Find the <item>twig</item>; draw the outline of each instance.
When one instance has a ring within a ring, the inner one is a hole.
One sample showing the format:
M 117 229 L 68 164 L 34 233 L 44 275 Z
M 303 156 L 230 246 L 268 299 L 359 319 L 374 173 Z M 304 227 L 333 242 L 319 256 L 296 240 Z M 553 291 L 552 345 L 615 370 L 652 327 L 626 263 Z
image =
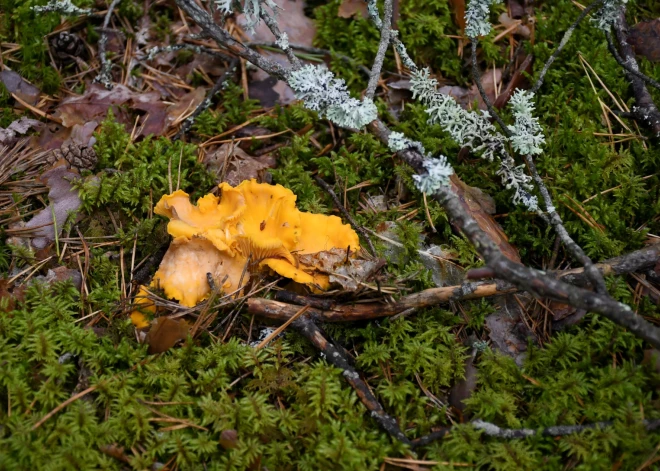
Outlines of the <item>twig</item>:
M 298 310 L 295 314 L 269 335 L 260 343 L 256 346 L 256 350 L 260 350 L 269 344 L 273 339 L 279 335 L 293 322 L 305 313 L 306 313 L 311 306 L 304 306 Z
M 151 60 L 157 55 L 162 53 L 175 52 L 181 50 L 188 50 L 198 54 L 207 54 L 228 61 L 234 60 L 232 57 L 207 47 L 195 44 L 190 44 L 185 43 L 181 44 L 170 45 L 161 47 L 159 46 L 149 49 L 143 59 Z
M 218 93 L 228 79 L 234 75 L 240 59 L 234 58 L 230 63 L 227 69 L 217 81 L 208 93 L 205 99 L 201 102 L 190 116 L 185 119 L 180 129 L 174 137 L 173 141 L 178 140 L 189 131 L 197 117 L 203 112 L 210 107 L 212 101 L 212 97 Z
M 537 297 L 545 297 L 593 312 L 602 314 L 613 322 L 626 328 L 633 334 L 660 348 L 660 329 L 635 314 L 627 305 L 617 302 L 608 296 L 572 286 L 553 278 L 542 272 L 511 261 L 503 255 L 497 246 L 478 225 L 462 206 L 457 196 L 447 187 L 443 187 L 433 196 L 444 208 L 453 224 L 460 228 L 485 261 L 487 266 L 493 270 L 499 278 L 514 284 L 517 288 L 529 292 Z M 415 149 L 409 148 L 398 152 L 399 157 L 421 175 L 425 173 L 424 156 Z M 390 132 L 382 122 L 377 120 L 369 126 L 384 142 L 388 142 Z
M 288 37 L 286 33 L 281 33 L 275 19 L 262 9 L 260 17 L 268 27 L 275 37 L 276 39 L 276 45 L 283 50 L 294 69 L 297 69 L 301 67 L 301 63 L 297 56 L 294 53 L 288 42 Z
M 470 422 L 473 427 L 482 431 L 485 435 L 498 438 L 509 439 L 521 439 L 539 435 L 550 437 L 558 437 L 582 432 L 588 430 L 598 428 L 602 429 L 613 425 L 614 421 L 606 421 L 576 425 L 565 425 L 553 426 L 541 429 L 510 429 L 502 428 L 492 423 L 477 419 Z M 437 431 L 417 439 L 412 440 L 412 447 L 414 448 L 427 445 L 443 437 L 447 434 L 451 432 L 454 427 L 445 427 Z M 641 421 L 647 431 L 652 431 L 660 428 L 660 419 L 646 420 Z
M 660 83 L 644 74 L 638 70 L 638 66 L 636 63 L 634 68 L 630 63 L 623 59 L 617 50 L 614 44 L 612 36 L 610 31 L 606 30 L 605 32 L 608 44 L 608 48 L 615 59 L 626 71 L 632 74 L 646 82 L 656 88 L 660 89 Z
M 106 49 L 108 39 L 107 30 L 112 14 L 114 10 L 121 0 L 113 0 L 108 9 L 103 22 L 100 39 L 98 43 L 98 51 L 101 64 L 101 68 L 97 76 L 94 80 L 94 83 L 100 83 L 107 89 L 112 89 L 112 76 L 111 72 L 112 64 L 108 59 Z
M 378 50 L 372 66 L 371 72 L 365 95 L 368 98 L 373 99 L 380 77 L 381 70 L 383 65 L 385 55 L 390 43 L 390 34 L 393 10 L 392 7 L 392 0 L 384 0 L 384 17 L 382 22 L 382 26 L 380 30 L 380 41 Z
M 645 85 L 644 80 L 629 72 L 626 67 L 625 70 L 632 87 L 637 106 L 633 107 L 632 111 L 636 119 L 645 123 L 649 126 L 656 135 L 660 135 L 660 113 Z M 633 48 L 628 41 L 628 26 L 625 17 L 624 8 L 620 14 L 618 20 L 613 22 L 612 26 L 619 44 L 620 52 L 623 62 L 628 64 L 633 69 L 639 71 L 639 67 L 636 60 Z
M 299 51 L 310 54 L 329 55 L 337 58 L 347 63 L 354 65 L 367 76 L 371 75 L 370 69 L 359 63 L 354 59 L 338 52 L 315 47 L 292 44 L 290 44 L 290 48 Z M 267 48 L 278 48 L 279 46 L 273 42 L 257 42 L 255 43 L 247 43 L 246 45 L 252 48 L 264 47 Z
M 313 320 L 303 316 L 294 321 L 293 325 L 317 348 L 322 352 L 329 363 L 343 370 L 342 374 L 346 380 L 353 388 L 361 401 L 371 413 L 371 417 L 378 422 L 382 429 L 398 440 L 405 444 L 411 443 L 401 430 L 395 419 L 387 414 L 367 385 L 360 377 L 358 373 L 348 360 L 344 352 L 332 344 L 326 337 Z
M 569 26 L 557 47 L 544 65 L 535 84 L 530 91 L 535 94 L 543 84 L 544 78 L 550 67 L 569 41 L 574 31 L 587 15 L 595 8 L 603 4 L 604 0 L 596 0 L 584 9 L 575 21 Z
M 367 232 L 362 226 L 357 224 L 347 209 L 341 203 L 338 197 L 329 184 L 316 175 L 314 178 L 318 185 L 324 189 L 332 199 L 337 208 L 349 222 L 366 240 L 370 250 L 371 254 L 375 256 L 377 252 Z

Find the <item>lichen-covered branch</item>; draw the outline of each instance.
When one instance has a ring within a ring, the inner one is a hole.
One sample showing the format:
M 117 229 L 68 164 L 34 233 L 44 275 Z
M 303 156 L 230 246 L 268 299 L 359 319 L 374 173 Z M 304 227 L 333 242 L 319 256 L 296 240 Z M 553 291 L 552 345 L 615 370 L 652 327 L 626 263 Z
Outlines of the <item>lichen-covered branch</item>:
M 366 97 L 373 99 L 378 83 L 386 52 L 390 43 L 390 39 L 392 16 L 392 0 L 385 0 L 384 5 L 384 15 L 381 28 L 380 29 L 380 41 L 379 46 L 372 68 L 371 73 L 365 94 Z
M 98 52 L 101 65 L 99 73 L 94 80 L 95 83 L 100 83 L 107 89 L 112 89 L 112 62 L 107 57 L 107 53 L 106 49 L 108 40 L 107 31 L 110 21 L 112 15 L 114 10 L 121 0 L 113 0 L 109 7 L 104 19 L 101 31 L 101 36 L 98 43 Z

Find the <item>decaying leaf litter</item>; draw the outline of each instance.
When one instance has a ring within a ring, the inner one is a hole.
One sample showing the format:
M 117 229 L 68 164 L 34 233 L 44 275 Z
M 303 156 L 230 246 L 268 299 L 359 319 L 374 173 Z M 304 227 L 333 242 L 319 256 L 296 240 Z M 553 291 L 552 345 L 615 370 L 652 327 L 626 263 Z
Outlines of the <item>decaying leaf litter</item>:
M 1 257 L 4 348 L 24 348 L 24 357 L 7 357 L 2 446 L 8 448 L 6 467 L 41 466 L 38 452 L 29 458 L 16 447 L 27 440 L 36 445 L 49 430 L 55 433 L 78 413 L 80 430 L 94 430 L 94 444 L 77 443 L 79 452 L 56 454 L 55 466 L 161 468 L 284 469 L 301 467 L 355 469 L 475 466 L 496 469 L 617 465 L 635 469 L 653 464 L 657 426 L 653 349 L 616 325 L 569 303 L 529 294 L 509 279 L 501 279 L 463 237 L 460 219 L 414 188 L 409 169 L 369 134 L 342 129 L 293 102 L 294 90 L 216 42 L 174 3 L 121 1 L 64 17 L 52 12 L 42 57 L 62 86 L 45 94 L 45 79 L 19 67 L 30 60 L 27 46 L 8 35 L 2 44 L 2 164 L 0 216 L 4 231 Z M 602 68 L 591 51 L 579 61 L 591 85 L 585 103 L 598 107 L 587 130 L 599 143 L 581 153 L 609 147 L 604 176 L 619 174 L 618 185 L 594 186 L 587 196 L 554 186 L 552 176 L 543 174 L 569 230 L 595 260 L 611 259 L 595 267 L 607 276 L 607 292 L 656 324 L 658 291 L 657 198 L 650 197 L 627 239 L 614 231 L 611 212 L 627 222 L 636 212 L 608 206 L 603 199 L 639 199 L 639 191 L 658 192 L 654 137 L 635 116 L 634 98 L 625 81 Z M 292 191 L 303 214 L 336 214 L 361 235 L 361 248 L 338 242 L 327 250 L 303 256 L 294 243 L 260 236 L 271 227 L 266 216 L 250 235 L 223 222 L 222 228 L 239 236 L 170 232 L 212 252 L 220 243 L 245 247 L 235 271 L 240 281 L 232 291 L 226 278 L 195 274 L 204 295 L 185 304 L 151 280 L 173 245 L 155 206 L 167 194 L 224 200 L 227 190 L 251 179 L 269 188 L 278 183 Z M 418 137 L 425 147 L 456 155 L 451 187 L 462 209 L 510 261 L 552 271 L 558 278 L 589 289 L 594 275 L 576 264 L 560 237 L 545 229 L 545 221 L 510 204 L 492 172 L 428 124 L 412 100 L 409 67 L 390 49 L 376 90 L 386 125 Z M 491 16 L 496 28 L 477 46 L 465 36 L 464 3 L 438 1 L 438 19 L 445 13 L 455 69 L 442 67 L 440 93 L 451 95 L 465 108 L 503 107 L 518 88 L 528 88 L 558 39 L 533 53 L 524 45 L 546 36 L 555 11 L 512 1 Z M 358 93 L 365 89 L 372 57 L 379 42 L 364 7 L 345 1 L 325 5 L 309 19 L 299 1 L 283 5 L 280 24 L 300 59 L 311 64 L 326 62 Z M 224 29 L 238 41 L 260 43 L 264 57 L 286 67 L 288 62 L 263 21 L 253 33 L 244 24 L 246 14 L 222 18 Z M 429 21 L 404 2 L 395 6 L 392 24 L 400 26 L 404 44 L 419 35 L 409 23 Z M 636 53 L 653 61 L 654 21 L 646 21 L 629 30 Z M 357 54 L 338 35 L 333 45 L 326 30 L 339 22 L 370 45 Z M 603 441 L 609 428 L 628 434 L 608 449 L 579 453 L 588 441 Z M 128 417 L 153 423 L 106 437 L 100 430 Z M 566 131 L 546 108 L 543 127 L 556 130 L 552 142 L 561 153 Z M 479 47 L 483 94 L 470 76 L 470 48 Z M 560 438 L 552 460 L 535 435 Z M 332 397 L 328 387 L 351 403 L 329 407 L 315 397 Z M 120 364 L 93 356 L 94 343 L 121 358 Z M 28 364 L 42 372 L 26 381 L 15 369 Z M 439 60 L 422 45 L 413 55 L 423 63 Z M 139 398 L 124 399 L 129 378 L 138 383 Z M 27 4 L 6 21 L 35 17 Z M 295 283 L 313 272 L 328 282 Z M 572 406 L 545 397 L 561 390 Z M 203 360 L 211 351 L 225 352 L 226 360 Z M 561 6 L 574 19 L 583 6 Z M 658 78 L 651 63 L 641 62 L 648 75 Z M 352 451 L 338 459 L 328 447 Z M 40 326 L 39 313 L 58 327 Z M 638 14 L 650 19 L 654 12 L 642 6 Z M 273 256 L 254 256 L 256 246 Z M 87 14 L 96 27 L 82 27 Z M 634 441 L 640 456 L 628 456 Z M 345 413 L 343 427 L 332 422 Z M 57 437 L 62 450 L 72 445 Z M 560 74 L 545 80 L 562 83 Z M 103 41 L 104 61 L 97 55 Z

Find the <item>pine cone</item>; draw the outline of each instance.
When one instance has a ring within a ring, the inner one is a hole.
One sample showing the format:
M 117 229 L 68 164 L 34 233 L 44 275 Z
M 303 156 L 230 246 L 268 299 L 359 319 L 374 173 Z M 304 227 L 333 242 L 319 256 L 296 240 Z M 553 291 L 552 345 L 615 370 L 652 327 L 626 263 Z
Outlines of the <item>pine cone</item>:
M 80 146 L 72 143 L 62 145 L 61 149 L 53 150 L 47 159 L 48 163 L 52 165 L 59 161 L 60 159 L 64 159 L 70 167 L 80 170 L 86 169 L 91 171 L 96 165 L 98 160 L 95 150 L 91 147 Z
M 64 31 L 53 37 L 50 42 L 53 54 L 58 59 L 65 61 L 69 61 L 76 57 L 81 57 L 85 52 L 85 47 L 83 42 L 79 36 L 75 34 Z

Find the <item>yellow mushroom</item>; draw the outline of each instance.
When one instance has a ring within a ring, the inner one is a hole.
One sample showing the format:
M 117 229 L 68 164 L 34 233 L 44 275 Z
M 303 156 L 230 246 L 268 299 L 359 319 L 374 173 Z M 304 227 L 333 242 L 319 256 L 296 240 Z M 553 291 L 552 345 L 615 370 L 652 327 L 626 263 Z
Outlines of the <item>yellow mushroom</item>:
M 140 286 L 138 293 L 136 294 L 134 304 L 135 309 L 131 312 L 130 317 L 133 324 L 137 329 L 147 328 L 150 324 L 150 323 L 145 313 L 152 315 L 156 313 L 157 309 L 156 305 L 148 297 L 148 292 L 145 286 Z
M 351 250 L 352 255 L 359 250 L 359 240 L 356 232 L 337 217 L 301 212 L 296 208 L 296 195 L 288 189 L 280 185 L 259 184 L 254 180 L 246 180 L 236 187 L 221 182 L 219 198 L 210 194 L 199 199 L 195 206 L 191 203 L 187 194 L 180 190 L 163 197 L 156 206 L 155 213 L 169 218 L 168 231 L 174 239 L 154 278 L 154 284 L 162 288 L 167 296 L 178 300 L 182 305 L 191 307 L 207 297 L 211 290 L 206 276 L 208 272 L 225 292 L 236 291 L 248 259 L 253 267 L 267 268 L 298 283 L 305 284 L 317 289 L 326 289 L 330 286 L 328 276 L 319 272 L 316 267 L 300 264 L 296 254 L 311 254 L 334 249 Z M 242 284 L 248 281 L 247 273 Z
M 246 259 L 238 254 L 232 254 L 229 250 L 223 251 L 218 250 L 210 241 L 200 238 L 188 239 L 184 237 L 178 237 L 173 240 L 155 275 L 152 284 L 162 289 L 167 297 L 178 300 L 183 306 L 192 307 L 208 297 L 211 291 L 207 274 L 210 273 L 217 286 L 225 292 L 232 292 L 239 289 L 239 283 L 244 272 Z M 242 281 L 243 286 L 249 279 L 247 272 Z

